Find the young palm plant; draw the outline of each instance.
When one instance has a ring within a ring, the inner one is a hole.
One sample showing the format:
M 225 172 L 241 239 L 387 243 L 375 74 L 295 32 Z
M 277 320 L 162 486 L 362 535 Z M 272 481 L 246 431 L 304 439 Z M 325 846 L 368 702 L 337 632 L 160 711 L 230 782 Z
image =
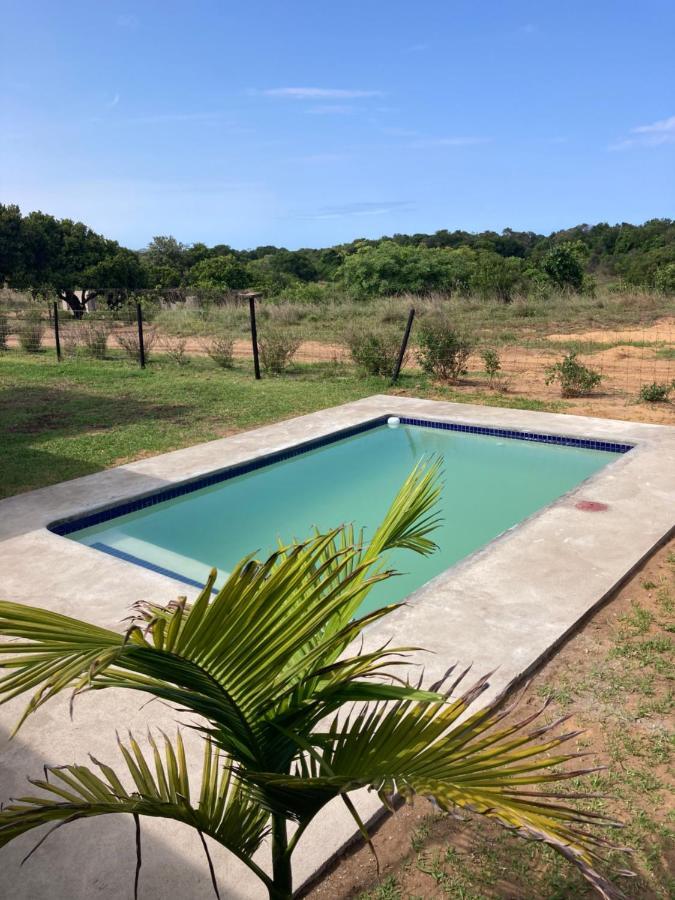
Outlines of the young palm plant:
M 394 673 L 409 648 L 349 652 L 359 633 L 397 607 L 391 606 L 354 618 L 371 587 L 394 574 L 386 566 L 386 553 L 397 547 L 428 555 L 436 547 L 429 536 L 438 522 L 433 509 L 439 493 L 439 461 L 421 463 L 407 480 L 369 543 L 349 525 L 279 549 L 266 560 L 245 557 L 217 593 L 213 589 L 215 572 L 192 606 L 182 598 L 166 607 L 139 604 L 124 635 L 46 610 L 0 602 L 0 635 L 10 639 L 1 645 L 0 702 L 27 692 L 32 695 L 17 727 L 33 712 L 61 692 L 117 688 L 145 692 L 197 717 L 205 741 L 200 787 L 194 792 L 180 730 L 174 741 L 164 735 L 162 748 L 150 737 L 146 754 L 132 736 L 127 744 L 119 743 L 125 773 L 119 775 L 108 765 L 48 767 L 45 778 L 30 780 L 42 793 L 13 800 L 0 811 L 0 847 L 34 828 L 52 823 L 53 828 L 82 818 L 119 813 L 133 816 L 139 849 L 134 887 L 137 894 L 140 863 L 140 816 L 164 817 L 188 824 L 200 833 L 216 894 L 218 887 L 205 836 L 221 844 L 251 868 L 276 900 L 292 897 L 291 856 L 307 826 L 328 802 L 339 795 L 366 834 L 348 794 L 364 786 L 377 791 L 386 805 L 394 795 L 432 797 L 442 810 L 463 806 L 491 818 L 524 837 L 545 842 L 575 863 L 603 897 L 622 896 L 594 867 L 610 844 L 593 826 L 616 824 L 566 802 L 551 784 L 585 773 L 558 768 L 578 755 L 557 750 L 575 734 L 551 735 L 558 722 L 530 731 L 531 715 L 516 725 L 503 723 L 508 711 L 496 701 L 471 712 L 469 708 L 488 686 L 486 677 L 458 695 L 459 678 L 448 687 L 447 678 L 425 690 Z M 271 844 L 271 875 L 254 855 L 266 839 Z

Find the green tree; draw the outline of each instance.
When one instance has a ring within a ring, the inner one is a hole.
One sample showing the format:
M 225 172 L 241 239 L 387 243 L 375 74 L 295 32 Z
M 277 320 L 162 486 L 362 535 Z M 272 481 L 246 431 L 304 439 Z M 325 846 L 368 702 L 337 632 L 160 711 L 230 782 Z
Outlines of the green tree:
M 365 245 L 345 257 L 337 275 L 349 292 L 358 297 L 369 297 L 408 292 L 423 293 L 436 290 L 456 290 L 470 281 L 473 264 L 473 257 L 470 251 L 448 251 L 440 249 L 430 249 L 423 246 L 402 245 L 392 241 L 383 241 L 374 246 Z
M 474 276 L 471 283 L 473 288 L 483 297 L 494 297 L 504 302 L 510 302 L 518 288 L 522 286 L 523 276 L 523 263 L 519 257 L 503 257 L 495 252 L 483 252 L 479 254 Z
M 6 205 L 0 204 L 0 286 L 7 282 L 11 283 L 18 273 L 25 269 L 25 263 L 21 235 L 22 219 L 19 207 L 15 205 Z
M 233 255 L 215 256 L 203 259 L 192 268 L 189 273 L 190 283 L 201 287 L 228 290 L 242 289 L 249 286 L 251 280 L 245 264 L 241 262 Z
M 564 242 L 556 245 L 549 250 L 542 262 L 542 269 L 552 282 L 560 289 L 571 289 L 579 292 L 583 286 L 584 272 L 583 262 L 585 254 L 585 247 L 580 241 L 575 242 Z
M 497 701 L 470 713 L 471 703 L 487 689 L 487 677 L 454 697 L 462 676 L 448 687 L 449 673 L 426 691 L 402 679 L 384 678 L 401 653 L 384 647 L 351 655 L 349 649 L 365 627 L 393 611 L 390 606 L 355 619 L 367 591 L 387 577 L 386 554 L 394 548 L 431 553 L 439 465 L 415 469 L 369 543 L 346 525 L 277 551 L 266 561 L 245 558 L 213 598 L 214 572 L 193 606 L 183 600 L 165 607 L 144 605 L 125 635 L 52 612 L 11 603 L 0 603 L 0 635 L 12 640 L 2 645 L 0 697 L 4 702 L 24 692 L 33 694 L 20 722 L 64 690 L 124 689 L 144 692 L 191 714 L 205 739 L 200 789 L 192 789 L 182 739 L 164 739 L 163 753 L 151 737 L 148 757 L 133 738 L 120 746 L 127 772 L 120 777 L 109 765 L 47 767 L 48 776 L 31 782 L 39 790 L 0 809 L 0 846 L 41 825 L 57 826 L 88 817 L 123 813 L 134 817 L 139 848 L 141 816 L 162 817 L 182 822 L 214 840 L 235 854 L 259 877 L 274 900 L 290 900 L 292 893 L 291 855 L 308 825 L 328 802 L 339 796 L 365 832 L 348 794 L 364 786 L 377 790 L 387 804 L 394 793 L 433 796 L 441 808 L 469 807 L 528 838 L 547 843 L 575 863 L 606 898 L 619 895 L 593 868 L 602 846 L 591 827 L 601 821 L 597 813 L 567 806 L 548 785 L 581 772 L 562 774 L 557 767 L 577 755 L 557 749 L 575 733 L 551 737 L 556 722 L 529 733 L 530 713 L 517 725 L 502 726 Z M 268 833 L 271 838 L 272 876 L 265 872 L 252 856 Z M 288 822 L 298 826 L 289 836 Z
M 671 295 L 675 294 L 675 261 L 661 266 L 655 271 L 654 284 L 655 288 L 665 294 Z

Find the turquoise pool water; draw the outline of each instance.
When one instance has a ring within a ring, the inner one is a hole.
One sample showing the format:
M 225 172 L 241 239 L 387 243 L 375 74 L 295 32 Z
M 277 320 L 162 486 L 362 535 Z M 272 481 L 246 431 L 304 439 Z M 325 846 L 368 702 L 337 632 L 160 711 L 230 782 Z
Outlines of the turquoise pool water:
M 618 453 L 407 425 L 391 428 L 383 425 L 253 471 L 69 534 L 70 538 L 203 584 L 211 566 L 218 567 L 220 583 L 240 558 L 254 550 L 266 555 L 279 540 L 309 537 L 313 525 L 324 530 L 350 520 L 372 533 L 408 474 L 420 458 L 433 454 L 444 457 L 444 484 L 440 512 L 444 521 L 434 536 L 441 549 L 426 559 L 408 551 L 396 551 L 389 562 L 403 574 L 379 586 L 371 593 L 362 611 L 404 598 L 418 587 L 531 514 L 545 506 L 615 459 Z

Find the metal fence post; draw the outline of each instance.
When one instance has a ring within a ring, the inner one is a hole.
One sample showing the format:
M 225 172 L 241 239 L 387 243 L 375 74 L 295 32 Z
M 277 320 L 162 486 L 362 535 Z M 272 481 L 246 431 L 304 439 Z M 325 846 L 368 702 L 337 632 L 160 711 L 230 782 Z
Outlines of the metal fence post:
M 250 322 L 252 346 L 254 366 L 255 377 L 256 381 L 261 379 L 258 347 L 255 308 L 255 297 L 251 296 L 249 298 Z
M 395 384 L 399 376 L 410 335 L 415 313 L 415 309 L 411 308 L 409 312 L 408 318 L 398 357 L 396 362 L 392 376 L 392 385 Z
M 53 301 L 53 322 L 55 341 L 55 345 L 57 360 L 60 362 L 62 358 L 61 349 L 59 328 L 58 307 L 57 301 Z
M 136 305 L 136 315 L 138 328 L 139 350 L 139 362 L 141 368 L 145 368 L 146 363 L 143 333 L 143 324 L 141 304 L 137 300 Z

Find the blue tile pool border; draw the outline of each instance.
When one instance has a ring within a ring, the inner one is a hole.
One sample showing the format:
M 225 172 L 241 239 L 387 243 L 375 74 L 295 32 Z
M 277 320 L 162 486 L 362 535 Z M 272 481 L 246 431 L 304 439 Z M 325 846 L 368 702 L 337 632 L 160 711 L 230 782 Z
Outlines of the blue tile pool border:
M 66 536 L 76 532 L 234 478 L 385 425 L 390 415 L 383 415 L 362 423 L 247 461 L 189 480 L 89 513 L 50 523 L 47 530 L 61 536 Z M 634 449 L 632 444 L 578 438 L 517 430 L 398 416 L 401 424 L 472 434 L 482 435 L 622 454 Z M 106 545 L 98 548 L 123 558 L 121 554 Z M 135 558 L 131 560 L 152 569 L 153 566 Z M 176 579 L 178 574 L 166 571 Z M 202 587 L 197 582 L 187 582 Z
M 510 439 L 539 442 L 549 444 L 616 453 L 624 454 L 634 448 L 632 444 L 577 438 L 566 436 L 536 433 L 518 430 L 469 425 L 449 422 L 443 422 L 399 416 L 401 424 L 432 428 L 457 432 L 485 435 Z
M 65 536 L 73 533 L 131 513 L 231 479 L 236 477 L 303 454 L 352 436 L 372 430 L 385 424 L 389 416 L 383 415 L 371 420 L 333 432 L 257 458 L 232 465 L 151 493 L 118 503 L 91 513 L 53 522 L 48 525 L 48 530 L 58 535 Z

